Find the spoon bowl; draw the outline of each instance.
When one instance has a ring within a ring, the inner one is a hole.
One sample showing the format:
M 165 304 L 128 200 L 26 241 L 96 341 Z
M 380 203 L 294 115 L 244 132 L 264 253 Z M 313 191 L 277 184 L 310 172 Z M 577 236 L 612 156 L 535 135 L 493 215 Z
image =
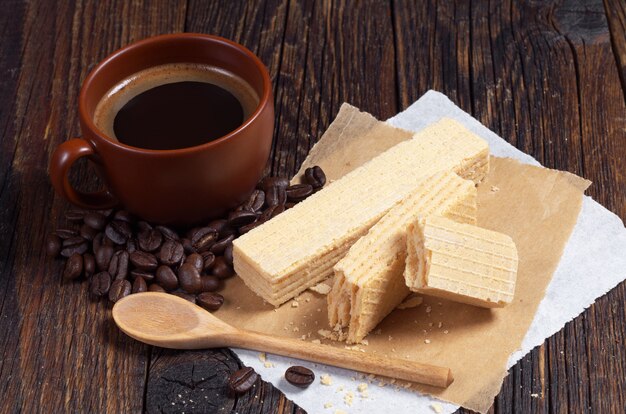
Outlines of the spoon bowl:
M 330 346 L 286 338 L 277 337 L 238 329 L 222 321 L 200 307 L 175 295 L 155 292 L 146 292 L 127 296 L 116 303 L 113 308 L 113 318 L 120 329 L 131 337 L 145 343 L 166 348 L 183 349 L 196 349 L 231 346 L 262 351 L 360 371 L 439 387 L 447 387 L 453 380 L 452 374 L 449 368 L 400 359 L 383 357 Z

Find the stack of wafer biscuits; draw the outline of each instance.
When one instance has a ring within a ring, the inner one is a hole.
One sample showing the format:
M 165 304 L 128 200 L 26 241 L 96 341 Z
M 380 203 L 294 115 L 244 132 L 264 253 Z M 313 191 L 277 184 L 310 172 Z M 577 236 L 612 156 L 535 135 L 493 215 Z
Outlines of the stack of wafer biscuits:
M 422 186 L 424 180 L 440 171 L 453 171 L 463 178 L 478 181 L 485 177 L 488 167 L 489 152 L 487 143 L 454 120 L 443 119 L 418 133 L 410 140 L 401 142 L 280 215 L 235 240 L 233 251 L 235 271 L 250 288 L 268 302 L 277 306 L 332 275 L 334 266 L 346 253 L 353 243 L 361 237 L 397 203 Z

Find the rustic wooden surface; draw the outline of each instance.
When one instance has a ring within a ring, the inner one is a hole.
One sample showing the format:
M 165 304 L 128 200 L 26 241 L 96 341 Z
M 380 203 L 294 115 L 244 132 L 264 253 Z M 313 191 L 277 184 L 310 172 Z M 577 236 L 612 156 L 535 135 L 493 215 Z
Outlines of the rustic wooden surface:
M 45 173 L 51 152 L 62 140 L 80 135 L 76 108 L 78 89 L 89 70 L 106 55 L 130 42 L 155 34 L 190 31 L 218 34 L 245 44 L 266 63 L 273 78 L 276 108 L 276 135 L 268 172 L 292 174 L 346 100 L 384 120 L 403 109 L 429 89 L 440 90 L 490 128 L 549 167 L 571 171 L 594 181 L 588 193 L 621 217 L 626 219 L 626 4 L 621 0 L 509 1 L 309 1 L 303 0 L 225 1 L 40 1 L 2 0 L 0 16 L 0 319 L 0 412 L 120 412 L 159 411 L 168 400 L 162 390 L 189 389 L 224 390 L 218 381 L 199 386 L 190 367 L 206 373 L 234 369 L 240 363 L 227 350 L 183 354 L 146 347 L 126 337 L 113 326 L 106 304 L 88 301 L 85 285 L 60 282 L 60 264 L 46 260 L 42 252 L 44 237 L 60 220 L 68 205 L 53 193 Z M 623 413 L 626 409 L 626 288 L 623 282 L 512 368 L 491 411 L 495 413 Z M 211 403 L 229 412 L 302 412 L 270 385 L 259 383 L 254 395 L 236 400 L 220 393 Z M 84 164 L 74 171 L 74 181 L 82 187 L 95 187 L 90 171 Z

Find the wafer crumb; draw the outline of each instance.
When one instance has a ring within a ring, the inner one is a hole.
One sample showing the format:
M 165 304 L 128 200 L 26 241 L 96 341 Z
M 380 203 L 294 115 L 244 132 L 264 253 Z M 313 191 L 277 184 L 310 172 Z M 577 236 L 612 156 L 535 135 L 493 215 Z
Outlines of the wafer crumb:
M 292 308 L 296 308 L 299 307 L 299 302 L 298 302 L 294 300 L 294 301 L 291 302 L 291 306 Z
M 390 334 L 388 337 L 388 341 L 394 340 L 393 339 L 393 338 Z
M 430 344 L 431 342 L 431 340 L 427 339 L 425 339 L 424 342 L 426 344 Z
M 432 403 L 430 406 L 431 408 L 434 412 L 439 414 L 443 412 L 443 410 L 442 406 L 438 403 Z
M 332 408 L 333 406 L 333 404 L 328 402 L 329 403 L 325 403 L 324 406 L 325 409 Z
M 450 332 L 448 330 L 444 330 L 443 332 L 444 334 L 448 334 Z
M 334 413 L 335 414 L 348 414 L 345 411 L 341 410 L 337 409 L 339 410 L 335 410 Z
M 438 328 L 441 328 L 442 326 L 442 322 L 438 322 Z
M 264 363 L 264 367 L 267 368 L 273 368 L 274 366 L 274 364 L 268 361 Z
M 299 328 L 298 327 L 294 327 L 293 330 L 293 332 L 299 332 Z
M 258 358 L 261 362 L 265 362 L 267 359 L 266 353 L 260 353 L 258 354 Z
M 319 339 L 315 339 L 311 341 L 312 343 L 317 344 L 321 344 L 321 341 Z
M 432 309 L 432 308 L 431 306 L 427 306 L 426 309 L 426 313 L 431 313 Z
M 310 290 L 323 295 L 327 295 L 331 290 L 331 286 L 323 282 L 309 288 L 309 290 Z
M 352 406 L 354 395 L 354 393 L 349 391 L 344 395 L 344 401 L 346 405 L 351 406 Z
M 322 376 L 321 374 L 320 381 L 322 385 L 324 385 L 328 386 L 332 385 L 332 379 L 329 374 L 323 374 Z
M 537 393 L 532 393 L 530 394 L 532 398 L 539 398 L 539 394 Z
M 401 304 L 397 306 L 397 309 L 407 309 L 416 307 L 422 304 L 423 300 L 424 299 L 420 296 L 413 295 L 409 295 Z
M 368 388 L 368 384 L 366 383 L 360 383 L 357 387 L 357 391 L 361 393 L 366 392 Z
M 495 192 L 494 193 L 499 191 L 500 190 L 499 187 L 492 185 L 491 188 L 491 192 Z
M 361 344 L 367 346 L 369 345 L 369 341 L 367 339 L 363 339 L 361 342 Z

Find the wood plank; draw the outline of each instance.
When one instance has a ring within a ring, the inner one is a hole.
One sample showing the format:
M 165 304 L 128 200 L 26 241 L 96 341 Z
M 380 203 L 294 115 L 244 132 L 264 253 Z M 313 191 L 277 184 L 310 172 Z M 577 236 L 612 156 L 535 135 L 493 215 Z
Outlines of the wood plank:
M 626 100 L 626 3 L 620 0 L 604 0 L 605 13 L 610 31 L 612 48 L 619 66 L 619 71 L 620 77 Z
M 47 177 L 47 161 L 55 147 L 68 137 L 79 135 L 76 111 L 76 101 L 80 83 L 90 68 L 107 54 L 133 40 L 153 34 L 184 29 L 185 1 L 176 7 L 170 2 L 132 2 L 39 2 L 14 5 L 6 15 L 9 20 L 0 30 L 15 31 L 16 42 L 3 46 L 2 59 L 10 59 L 10 64 L 19 64 L 15 94 L 7 94 L 16 105 L 4 107 L 11 112 L 3 120 L 6 132 L 2 141 L 3 172 L 0 199 L 3 236 L 2 263 L 2 307 L 0 316 L 2 335 L 0 382 L 5 406 L 24 412 L 116 412 L 141 411 L 143 403 L 143 389 L 147 365 L 147 348 L 121 334 L 111 322 L 106 305 L 88 301 L 86 284 L 60 284 L 60 263 L 49 261 L 42 255 L 45 237 L 67 207 L 65 202 L 54 196 Z M 92 185 L 89 170 L 83 166 L 74 174 L 80 185 Z M 5 88 L 11 88 L 12 74 Z

